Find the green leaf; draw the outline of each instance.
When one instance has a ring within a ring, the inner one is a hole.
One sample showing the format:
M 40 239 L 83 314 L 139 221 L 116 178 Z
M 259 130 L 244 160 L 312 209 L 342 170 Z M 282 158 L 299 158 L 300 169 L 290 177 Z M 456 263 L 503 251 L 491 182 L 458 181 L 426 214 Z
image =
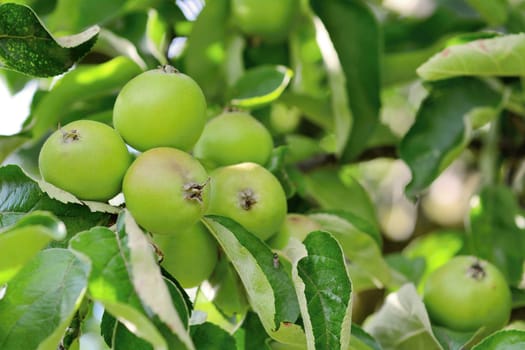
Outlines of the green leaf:
M 51 198 L 41 190 L 38 183 L 26 175 L 21 168 L 15 165 L 7 165 L 0 168 L 0 228 L 12 225 L 28 213 L 37 210 L 50 211 L 66 224 L 67 231 L 69 236 L 93 226 L 107 224 L 111 218 L 110 214 L 99 212 L 93 212 L 86 206 L 78 204 L 65 204 Z
M 51 91 L 42 97 L 34 108 L 29 119 L 24 123 L 24 131 L 30 131 L 34 139 L 39 139 L 51 129 L 55 129 L 60 123 L 63 117 L 72 109 L 74 105 L 92 98 L 100 98 L 101 96 L 112 95 L 122 87 L 126 83 L 135 76 L 139 74 L 141 70 L 134 61 L 126 57 L 117 57 L 100 65 L 81 66 L 65 75 L 62 79 L 58 81 Z
M 307 347 L 312 350 L 333 349 L 347 349 L 350 340 L 351 324 L 351 299 L 352 287 L 345 264 L 343 253 L 338 243 L 329 233 L 321 231 L 314 231 L 307 236 L 303 243 L 304 249 L 295 238 L 292 244 L 292 248 L 295 252 L 292 262 L 293 263 L 292 274 L 298 297 L 307 340 Z M 305 250 L 301 255 L 301 250 Z
M 194 346 L 185 326 L 183 322 L 171 300 L 171 295 L 167 286 L 164 281 L 150 243 L 129 212 L 127 210 L 119 218 L 117 225 L 121 234 L 125 232 L 127 240 L 126 253 L 129 260 L 127 265 L 132 278 L 134 288 L 144 307 L 154 314 L 166 329 L 176 336 L 186 349 L 193 350 Z M 172 346 L 171 342 L 167 342 Z
M 472 348 L 472 350 L 519 350 L 525 348 L 525 332 L 518 330 L 504 330 L 494 333 Z
M 508 15 L 507 0 L 466 0 L 491 26 L 496 26 L 504 24 L 506 22 Z
M 432 329 L 434 334 L 444 350 L 462 350 L 468 348 L 467 345 L 472 341 L 476 334 L 476 332 L 460 332 L 454 331 L 441 327 L 433 326 Z
M 54 76 L 64 73 L 75 63 L 87 54 L 96 41 L 99 30 L 98 26 L 91 27 L 79 34 L 68 37 L 54 39 L 42 24 L 36 14 L 29 7 L 12 3 L 0 4 L 0 64 L 6 68 L 14 70 L 30 75 L 42 77 Z
M 86 256 L 92 262 L 92 269 L 89 279 L 89 295 L 96 301 L 100 302 L 107 311 L 126 324 L 130 328 L 134 329 L 134 334 L 146 340 L 153 345 L 154 349 L 166 349 L 166 343 L 159 332 L 145 314 L 133 286 L 127 267 L 127 262 L 122 255 L 121 246 L 125 242 L 120 242 L 116 234 L 108 229 L 101 227 L 96 227 L 78 234 L 70 241 L 70 248 Z
M 377 229 L 379 228 L 374 205 L 368 193 L 358 181 L 352 176 L 341 177 L 338 168 L 325 167 L 327 168 L 320 168 L 304 174 L 304 178 L 306 186 L 306 198 L 314 200 L 324 210 L 336 210 L 348 212 L 353 214 Z M 378 231 L 375 237 L 379 245 L 381 245 L 381 238 Z
M 231 105 L 236 107 L 247 108 L 258 108 L 269 104 L 276 101 L 288 85 L 292 77 L 293 73 L 289 68 L 282 66 L 261 65 L 246 71 L 236 82 L 232 88 L 231 94 Z
M 370 335 L 366 332 L 359 326 L 355 324 L 352 324 L 351 331 L 350 346 L 350 350 L 382 350 L 378 342 Z
M 70 251 L 63 249 L 49 249 L 41 252 L 28 264 L 9 282 L 4 298 L 0 300 L 0 347 L 4 350 L 36 349 L 43 350 L 55 350 L 80 304 L 86 290 L 89 271 L 89 265 L 81 261 Z
M 299 314 L 299 307 L 290 276 L 284 269 L 282 263 L 276 268 L 274 264 L 274 255 L 268 246 L 231 219 L 218 216 L 207 216 L 203 221 L 222 248 L 237 271 L 244 286 L 252 309 L 257 313 L 267 333 L 274 339 L 281 342 L 291 344 L 304 344 L 304 334 L 298 326 L 293 325 Z M 281 326 L 284 322 L 288 326 Z
M 307 216 L 321 225 L 322 230 L 330 232 L 339 242 L 347 259 L 350 261 L 350 276 L 353 278 L 352 270 L 356 270 L 365 275 L 372 280 L 377 288 L 381 288 L 385 286 L 395 286 L 405 281 L 405 279 L 393 274 L 382 255 L 381 249 L 376 239 L 378 232 L 376 229 L 357 217 L 348 213 L 340 212 L 318 212 Z M 365 289 L 355 281 L 354 282 L 354 290 L 358 291 Z
M 351 128 L 351 132 L 346 142 L 342 155 L 342 160 L 347 161 L 356 157 L 366 146 L 367 141 L 379 121 L 380 95 L 380 75 L 379 70 L 382 45 L 379 26 L 371 10 L 362 1 L 332 0 L 310 0 L 313 9 L 323 23 L 329 35 L 341 64 L 344 75 L 347 98 L 352 114 Z M 336 130 L 345 125 L 345 121 L 340 121 L 336 126 Z M 320 42 L 321 50 L 326 50 Z
M 244 330 L 244 346 L 243 350 L 248 349 L 257 349 L 268 350 L 267 341 L 269 337 L 266 333 L 262 324 L 257 314 L 253 312 L 248 312 L 242 325 L 242 329 Z
M 16 223 L 5 230 L 0 230 L 0 286 L 7 282 L 17 274 L 24 265 L 28 262 L 42 249 L 52 240 L 62 240 L 66 235 L 65 225 L 54 216 L 46 212 L 36 211 L 25 216 Z
M 399 253 L 392 253 L 384 256 L 388 265 L 392 268 L 400 273 L 406 277 L 407 281 L 411 282 L 417 285 L 419 284 L 425 271 L 426 267 L 426 260 L 422 257 L 409 258 Z
M 516 218 L 520 212 L 520 208 L 514 195 L 508 187 L 502 186 L 490 186 L 482 189 L 478 197 L 474 198 L 470 213 L 470 223 L 467 235 L 467 247 L 470 253 L 494 263 L 514 287 L 521 281 L 525 256 L 525 232 L 516 225 Z
M 197 349 L 202 350 L 231 350 L 236 349 L 236 343 L 234 338 L 228 333 L 224 330 L 218 326 L 208 322 L 201 324 L 191 327 L 190 332 L 195 345 Z
M 0 164 L 13 152 L 32 138 L 26 134 L 28 133 L 19 134 L 13 135 L 8 136 L 0 135 Z
M 166 55 L 169 42 L 168 41 L 168 24 L 165 20 L 159 13 L 156 9 L 148 9 L 148 17 L 146 29 L 146 34 L 148 41 L 147 41 L 150 51 L 157 60 L 162 64 L 168 64 L 167 60 Z
M 489 39 L 482 39 L 469 42 L 464 44 L 448 47 L 435 55 L 417 69 L 418 76 L 426 80 L 436 80 L 445 79 L 462 76 L 480 76 L 484 77 L 493 76 L 521 76 L 525 75 L 525 62 L 521 59 L 525 51 L 525 34 L 512 34 Z
M 424 305 L 413 284 L 406 284 L 396 292 L 388 295 L 385 302 L 379 311 L 375 314 L 364 324 L 364 329 L 374 337 L 380 343 L 384 350 L 411 350 L 415 349 L 436 350 L 442 350 L 441 346 L 433 334 L 430 322 Z
M 206 1 L 205 6 L 193 24 L 192 32 L 188 38 L 187 45 L 184 57 L 184 64 L 187 74 L 193 78 L 203 90 L 210 102 L 214 100 L 220 100 L 224 93 L 224 88 L 226 81 L 224 66 L 226 61 L 226 52 L 227 30 L 228 22 L 230 18 L 230 0 L 215 0 L 213 1 Z
M 470 120 L 465 116 L 475 108 L 496 106 L 500 103 L 501 96 L 493 91 L 490 87 L 480 80 L 472 78 L 460 78 L 444 81 L 433 85 L 429 94 L 422 103 L 417 113 L 415 122 L 402 140 L 399 149 L 400 157 L 410 168 L 412 175 L 411 181 L 405 189 L 407 196 L 414 197 L 427 187 L 461 152 L 465 147 L 470 139 Z

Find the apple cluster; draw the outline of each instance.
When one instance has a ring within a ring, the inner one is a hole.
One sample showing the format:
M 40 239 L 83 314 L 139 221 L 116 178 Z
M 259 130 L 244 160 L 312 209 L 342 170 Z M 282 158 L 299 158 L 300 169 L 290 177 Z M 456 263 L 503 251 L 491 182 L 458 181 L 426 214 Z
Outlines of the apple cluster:
M 140 226 L 151 234 L 155 243 L 164 254 L 164 266 L 185 288 L 194 287 L 209 277 L 217 262 L 217 247 L 215 241 L 200 220 L 206 213 L 229 217 L 263 240 L 268 240 L 278 232 L 283 224 L 287 213 L 287 203 L 285 193 L 278 180 L 263 166 L 269 161 L 273 147 L 273 139 L 265 126 L 247 112 L 225 112 L 208 120 L 206 100 L 202 90 L 193 79 L 169 66 L 144 72 L 128 82 L 118 94 L 113 111 L 113 128 L 100 122 L 89 120 L 79 120 L 61 127 L 48 138 L 42 148 L 39 157 L 40 172 L 44 180 L 73 194 L 83 200 L 107 201 L 119 193 L 123 193 L 126 207 Z M 138 151 L 135 159 L 129 151 L 129 147 Z

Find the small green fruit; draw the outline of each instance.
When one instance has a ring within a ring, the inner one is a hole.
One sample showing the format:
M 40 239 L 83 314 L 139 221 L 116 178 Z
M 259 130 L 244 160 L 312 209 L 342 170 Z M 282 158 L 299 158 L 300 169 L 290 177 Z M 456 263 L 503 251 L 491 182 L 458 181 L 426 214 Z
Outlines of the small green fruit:
M 492 332 L 504 326 L 509 320 L 511 308 L 511 294 L 507 283 L 504 277 L 498 269 L 490 263 L 473 256 L 459 256 L 452 259 L 429 275 L 424 288 L 424 302 L 427 308 L 431 320 L 437 324 L 458 331 L 476 331 L 484 326 L 486 332 Z
M 273 140 L 268 130 L 259 121 L 249 114 L 244 112 L 226 112 L 214 118 L 207 123 L 201 136 L 194 149 L 194 154 L 197 158 L 201 158 L 211 162 L 218 166 L 222 166 L 231 165 L 244 162 L 252 162 L 264 165 L 269 160 L 273 147 Z
M 115 102 L 113 114 L 113 122 L 115 127 L 129 145 L 138 150 L 143 151 L 157 147 L 172 147 L 187 151 L 193 147 L 203 130 L 206 120 L 206 102 L 203 92 L 194 80 L 188 76 L 175 71 L 171 66 L 144 72 L 129 81 L 121 90 Z
M 124 142 L 118 133 L 106 124 L 89 120 L 79 120 L 70 123 L 56 131 L 47 139 L 41 149 L 39 156 L 39 169 L 44 180 L 62 189 L 71 193 L 80 199 L 85 200 L 107 201 L 120 192 L 123 177 L 131 162 L 131 157 Z
M 228 217 L 236 221 L 249 231 L 263 240 L 267 239 L 278 231 L 284 221 L 287 210 L 286 196 L 278 180 L 265 168 L 255 163 L 242 163 L 234 165 L 218 168 L 211 173 L 210 194 L 210 203 L 207 213 Z
M 179 231 L 188 229 L 197 223 L 206 210 L 208 202 L 208 175 L 200 163 L 189 154 L 173 148 L 162 147 L 152 149 L 141 154 L 132 164 L 126 173 L 123 183 L 123 192 L 127 207 L 139 225 L 155 234 L 172 234 Z
M 216 265 L 218 257 L 218 248 L 213 237 L 204 226 L 200 222 L 186 230 L 178 231 L 171 235 L 154 235 L 153 239 L 158 248 L 162 251 L 164 257 L 161 265 L 181 284 L 183 288 L 191 288 L 199 285 L 210 276 Z

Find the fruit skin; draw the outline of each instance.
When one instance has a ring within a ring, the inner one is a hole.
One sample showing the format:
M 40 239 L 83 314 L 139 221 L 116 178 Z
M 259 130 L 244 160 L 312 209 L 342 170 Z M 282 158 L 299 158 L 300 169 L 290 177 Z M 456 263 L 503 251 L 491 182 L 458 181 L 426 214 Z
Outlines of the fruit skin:
M 162 252 L 164 256 L 163 260 L 160 264 L 185 288 L 191 288 L 199 285 L 210 276 L 217 263 L 218 257 L 218 249 L 214 239 L 202 223 L 199 222 L 188 229 L 177 231 L 171 235 L 153 235 L 153 241 Z
M 434 323 L 459 331 L 475 331 L 485 325 L 487 331 L 494 331 L 507 324 L 511 310 L 511 294 L 504 276 L 495 266 L 488 262 L 472 256 L 459 256 L 452 259 L 429 275 L 424 288 L 424 301 L 431 319 Z
M 206 101 L 202 90 L 194 80 L 185 74 L 173 72 L 168 68 L 162 68 L 144 72 L 129 81 L 122 89 L 116 99 L 113 112 L 113 123 L 115 127 L 129 145 L 138 150 L 143 151 L 153 148 L 163 146 L 177 148 L 188 152 L 197 141 L 206 123 Z
M 207 213 L 228 217 L 236 221 L 249 231 L 264 241 L 277 232 L 285 219 L 287 208 L 286 196 L 278 180 L 265 168 L 255 163 L 246 162 L 239 164 L 218 168 L 210 173 L 210 201 Z
M 205 159 L 213 163 L 217 166 L 222 166 L 231 165 L 243 162 L 252 162 L 263 165 L 269 160 L 273 147 L 273 141 L 269 132 L 262 123 L 246 112 L 226 112 L 214 118 L 205 125 L 204 130 L 195 146 L 193 154 L 198 158 Z
M 139 225 L 155 234 L 173 234 L 181 230 L 187 229 L 196 224 L 205 212 L 208 204 L 208 176 L 205 170 L 199 162 L 186 152 L 172 148 L 161 147 L 149 150 L 139 155 L 129 168 L 123 180 L 123 192 L 127 207 Z
M 123 140 L 117 132 L 106 124 L 89 120 L 77 120 L 66 125 L 53 133 L 45 142 L 41 149 L 39 156 L 39 169 L 44 180 L 60 188 L 73 194 L 80 199 L 85 200 L 107 201 L 120 192 L 124 175 L 130 164 L 132 159 Z
M 248 35 L 258 36 L 268 41 L 279 41 L 286 38 L 293 22 L 295 15 L 299 10 L 299 2 L 295 0 L 232 0 L 231 9 L 232 7 L 232 16 L 234 24 L 243 32 Z
M 320 230 L 321 226 L 316 222 L 305 215 L 293 213 L 289 213 L 278 233 L 269 239 L 268 244 L 275 249 L 282 249 L 286 247 L 291 236 L 294 237 L 301 241 L 303 241 L 310 232 Z

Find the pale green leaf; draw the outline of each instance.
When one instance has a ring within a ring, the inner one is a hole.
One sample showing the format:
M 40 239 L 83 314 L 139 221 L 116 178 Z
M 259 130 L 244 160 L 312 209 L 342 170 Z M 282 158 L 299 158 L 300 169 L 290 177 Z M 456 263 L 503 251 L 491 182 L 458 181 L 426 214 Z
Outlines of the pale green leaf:
M 451 46 L 446 48 L 432 57 L 417 69 L 419 76 L 426 80 L 436 80 L 445 79 L 462 76 L 482 76 L 484 77 L 495 76 L 503 77 L 508 76 L 521 76 L 525 75 L 525 34 L 521 33 L 519 34 L 511 34 L 494 38 L 486 39 L 481 39 L 458 45 Z
M 68 250 L 55 248 L 42 251 L 9 282 L 4 298 L 0 300 L 0 349 L 5 350 L 36 349 L 43 350 L 55 350 L 80 304 L 86 291 L 89 271 L 89 264 L 84 263 Z
M 406 284 L 396 292 L 388 295 L 385 302 L 379 311 L 372 316 L 364 325 L 364 329 L 374 337 L 380 344 L 384 350 L 411 350 L 415 349 L 436 350 L 444 350 L 433 334 L 430 321 L 424 305 L 413 284 Z
M 49 212 L 35 211 L 25 216 L 15 224 L 6 228 L 5 230 L 0 230 L 0 286 L 7 282 L 17 274 L 23 267 L 31 259 L 52 240 L 62 240 L 66 235 L 65 225 Z

